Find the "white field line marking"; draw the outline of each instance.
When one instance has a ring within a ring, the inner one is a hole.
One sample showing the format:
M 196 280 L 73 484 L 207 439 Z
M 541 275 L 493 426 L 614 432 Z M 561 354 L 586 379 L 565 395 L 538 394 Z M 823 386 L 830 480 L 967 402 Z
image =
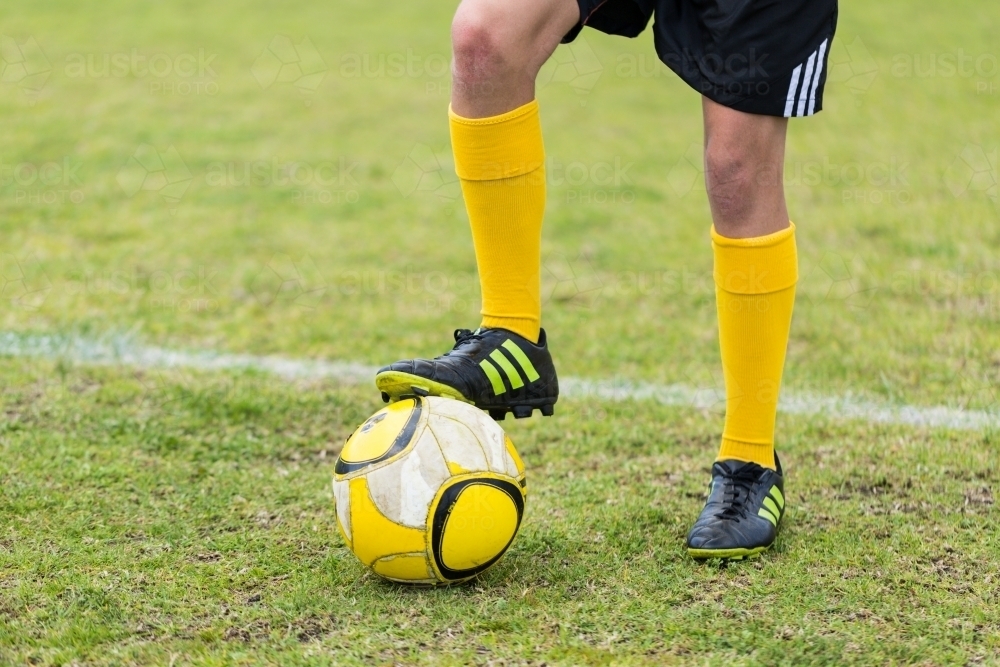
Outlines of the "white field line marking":
M 144 368 L 185 368 L 197 370 L 255 370 L 270 373 L 288 379 L 332 379 L 347 384 L 366 384 L 372 382 L 376 368 L 361 363 L 313 360 L 200 351 L 182 351 L 138 344 L 131 336 L 108 336 L 97 339 L 62 335 L 35 335 L 0 332 L 0 356 L 58 358 L 82 364 L 130 366 Z M 813 393 L 784 391 L 779 406 L 779 412 L 800 415 L 822 415 L 833 419 L 866 421 L 873 423 L 969 430 L 1000 428 L 1000 413 L 941 406 L 894 405 L 850 395 L 828 396 Z M 670 406 L 685 406 L 703 409 L 722 405 L 723 397 L 717 389 L 699 389 L 680 384 L 662 385 L 622 380 L 591 380 L 569 377 L 560 379 L 560 395 L 569 398 L 594 398 L 606 401 L 651 400 Z

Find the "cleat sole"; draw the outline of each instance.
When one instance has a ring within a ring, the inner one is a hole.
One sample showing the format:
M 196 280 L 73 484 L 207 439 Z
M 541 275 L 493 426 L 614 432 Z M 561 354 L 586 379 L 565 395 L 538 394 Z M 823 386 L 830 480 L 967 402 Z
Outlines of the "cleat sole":
M 688 554 L 693 558 L 700 560 L 714 559 L 733 560 L 741 560 L 755 558 L 770 549 L 770 545 L 761 547 L 747 548 L 719 549 L 700 549 L 688 548 Z
M 472 402 L 459 392 L 450 386 L 411 374 L 394 371 L 385 371 L 377 375 L 375 381 L 377 388 L 382 392 L 383 397 L 388 396 L 390 402 L 395 402 L 404 398 L 416 396 L 437 396 L 459 400 L 471 404 Z
M 404 398 L 434 396 L 456 399 L 466 403 L 477 405 L 450 386 L 411 374 L 397 371 L 385 371 L 376 375 L 375 382 L 384 402 L 393 403 Z M 534 410 L 538 409 L 543 416 L 553 416 L 555 399 L 545 398 L 543 399 L 534 399 L 534 405 L 530 404 L 503 406 L 476 405 L 481 409 L 486 410 L 495 421 L 503 421 L 509 411 L 518 419 L 531 417 Z

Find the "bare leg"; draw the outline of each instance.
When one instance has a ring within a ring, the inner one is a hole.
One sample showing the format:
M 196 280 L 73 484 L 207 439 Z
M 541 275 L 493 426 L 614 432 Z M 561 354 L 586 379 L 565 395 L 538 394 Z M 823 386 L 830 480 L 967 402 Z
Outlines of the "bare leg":
M 714 225 L 720 235 L 730 238 L 746 238 L 763 236 L 789 227 L 789 218 L 784 196 L 783 171 L 787 119 L 739 112 L 703 97 L 703 111 L 705 130 L 705 176 Z
M 452 109 L 459 115 L 468 118 L 480 118 L 498 115 L 522 106 L 535 98 L 534 89 L 537 73 L 559 44 L 562 38 L 579 20 L 579 9 L 576 0 L 462 0 L 453 21 L 452 36 L 454 54 L 453 69 Z

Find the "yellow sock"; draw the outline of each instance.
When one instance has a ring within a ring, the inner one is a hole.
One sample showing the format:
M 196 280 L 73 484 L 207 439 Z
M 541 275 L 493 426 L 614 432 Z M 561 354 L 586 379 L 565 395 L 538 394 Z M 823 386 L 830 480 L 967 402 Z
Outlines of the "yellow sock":
M 798 277 L 794 225 L 764 237 L 741 239 L 724 238 L 712 228 L 712 236 L 715 264 L 714 268 L 720 336 L 720 344 L 727 396 L 725 424 L 718 460 L 731 459 L 753 462 L 774 469 L 774 429 L 778 398 L 793 308 L 796 282 Z
M 537 100 L 499 116 L 479 119 L 466 119 L 449 110 L 452 144 L 456 167 L 470 220 L 482 291 L 482 326 L 509 329 L 536 343 L 539 336 L 541 308 L 540 297 L 540 241 L 545 202 L 544 152 Z

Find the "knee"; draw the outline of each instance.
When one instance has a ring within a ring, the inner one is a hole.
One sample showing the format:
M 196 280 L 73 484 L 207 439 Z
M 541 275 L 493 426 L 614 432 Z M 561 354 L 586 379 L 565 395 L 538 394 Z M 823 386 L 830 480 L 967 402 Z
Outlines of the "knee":
M 710 141 L 705 149 L 705 178 L 708 195 L 714 216 L 721 222 L 738 222 L 746 218 L 754 205 L 759 183 L 755 157 L 752 152 L 738 142 Z
M 453 78 L 459 85 L 489 85 L 490 81 L 503 74 L 509 66 L 502 48 L 502 42 L 495 22 L 490 20 L 488 12 L 472 3 L 462 3 L 452 25 L 453 69 Z

